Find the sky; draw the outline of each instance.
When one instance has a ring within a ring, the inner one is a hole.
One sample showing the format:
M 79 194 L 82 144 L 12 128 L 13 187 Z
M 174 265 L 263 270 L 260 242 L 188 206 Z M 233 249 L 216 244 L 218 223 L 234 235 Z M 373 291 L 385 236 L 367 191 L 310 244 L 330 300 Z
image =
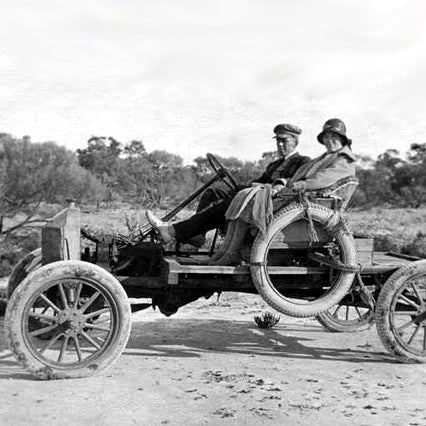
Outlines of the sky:
M 426 143 L 426 2 L 422 0 L 356 0 L 86 0 L 60 1 L 54 0 L 10 1 L 0 0 L 2 11 L 0 32 L 0 131 L 19 137 L 29 134 L 34 142 L 54 141 L 71 149 L 84 148 L 90 136 L 112 136 L 124 143 L 135 139 L 142 140 L 147 150 L 163 149 L 181 156 L 188 163 L 196 157 L 211 152 L 244 160 L 257 160 L 263 152 L 274 149 L 272 128 L 279 123 L 294 123 L 302 128 L 299 151 L 311 156 L 319 155 L 323 148 L 315 139 L 326 119 L 336 117 L 344 119 L 355 152 L 375 157 L 387 149 L 396 149 L 405 154 L 411 143 Z

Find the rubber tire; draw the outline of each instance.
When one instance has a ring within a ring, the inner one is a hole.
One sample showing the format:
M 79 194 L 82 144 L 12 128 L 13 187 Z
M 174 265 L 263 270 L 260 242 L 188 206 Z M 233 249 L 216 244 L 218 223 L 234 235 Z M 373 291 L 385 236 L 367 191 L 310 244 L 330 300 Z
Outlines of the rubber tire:
M 127 295 L 118 280 L 105 270 L 98 266 L 87 262 L 74 260 L 56 262 L 43 266 L 29 274 L 13 294 L 8 304 L 5 319 L 5 333 L 6 341 L 11 351 L 19 363 L 23 365 L 25 369 L 32 373 L 38 378 L 42 380 L 87 377 L 111 367 L 117 360 L 126 346 L 131 330 L 131 310 Z M 27 343 L 23 335 L 23 311 L 35 292 L 48 281 L 85 276 L 107 290 L 115 305 L 118 319 L 114 337 L 101 355 L 89 365 L 81 366 L 77 365 L 73 368 L 63 369 L 46 365 L 36 358 L 28 348 Z
M 316 320 L 326 329 L 331 332 L 358 332 L 367 330 L 371 328 L 374 322 L 374 314 L 371 310 L 363 321 L 353 322 L 340 321 L 336 321 L 328 309 L 327 311 L 321 313 L 316 316 Z
M 295 303 L 287 299 L 276 290 L 267 273 L 265 262 L 268 248 L 276 233 L 298 220 L 304 216 L 304 206 L 294 203 L 280 210 L 276 215 L 265 234 L 259 232 L 253 244 L 251 254 L 250 268 L 252 280 L 262 298 L 272 307 L 278 311 L 284 314 L 296 317 L 309 317 L 314 316 L 326 310 L 339 303 L 351 288 L 355 274 L 352 272 L 342 272 L 334 287 L 330 293 L 311 302 L 303 304 Z M 356 250 L 354 241 L 352 235 L 347 232 L 339 231 L 335 236 L 342 250 L 343 258 L 341 259 L 345 264 L 352 265 L 356 265 Z M 328 208 L 314 204 L 310 204 L 310 212 L 313 220 L 323 225 L 335 213 Z
M 420 363 L 426 363 L 426 356 L 421 356 L 412 353 L 405 348 L 400 342 L 397 335 L 393 331 L 390 319 L 392 313 L 390 309 L 395 295 L 403 284 L 417 275 L 426 275 L 426 260 L 420 260 L 403 266 L 391 275 L 382 288 L 378 297 L 375 315 L 375 320 L 377 329 L 380 339 L 387 350 L 399 360 L 399 361 L 409 363 L 415 362 Z
M 14 268 L 8 282 L 7 291 L 7 295 L 8 299 L 9 299 L 17 287 L 26 277 L 29 273 L 38 268 L 42 266 L 42 258 L 41 247 L 25 255 L 18 263 Z

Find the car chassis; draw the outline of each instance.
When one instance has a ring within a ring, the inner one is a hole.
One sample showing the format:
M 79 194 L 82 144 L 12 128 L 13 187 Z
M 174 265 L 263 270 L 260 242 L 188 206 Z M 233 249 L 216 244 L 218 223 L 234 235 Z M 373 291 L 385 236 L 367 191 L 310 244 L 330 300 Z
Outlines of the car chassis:
M 381 340 L 388 351 L 402 361 L 426 362 L 426 260 L 394 253 L 373 252 L 373 239 L 354 236 L 342 215 L 356 186 L 356 180 L 345 180 L 337 185 L 310 194 L 298 193 L 274 198 L 274 218 L 265 234 L 253 231 L 247 236 L 243 251 L 245 263 L 237 267 L 209 265 L 208 260 L 215 250 L 217 231 L 209 252 L 184 253 L 177 245 L 174 250 L 164 250 L 155 230 L 149 225 L 142 227 L 137 238 L 114 238 L 106 243 L 80 228 L 80 210 L 73 204 L 55 216 L 42 228 L 42 247 L 23 258 L 13 272 L 8 283 L 5 334 L 9 347 L 16 358 L 26 369 L 41 379 L 84 377 L 106 369 L 116 361 L 126 346 L 131 328 L 131 313 L 152 306 L 168 316 L 173 314 L 182 306 L 200 298 L 227 291 L 257 293 L 273 308 L 283 314 L 299 317 L 315 316 L 324 327 L 335 332 L 364 330 L 375 322 Z M 234 178 L 212 154 L 206 155 L 215 173 L 214 177 L 162 219 L 170 220 L 214 182 L 222 180 L 234 189 L 239 188 Z M 82 251 L 82 238 L 89 243 Z

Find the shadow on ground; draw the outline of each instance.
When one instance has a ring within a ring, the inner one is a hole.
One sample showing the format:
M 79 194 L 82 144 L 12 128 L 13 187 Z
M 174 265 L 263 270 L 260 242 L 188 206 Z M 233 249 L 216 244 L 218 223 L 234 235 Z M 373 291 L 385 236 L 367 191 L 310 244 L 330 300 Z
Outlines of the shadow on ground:
M 373 350 L 367 342 L 361 351 L 359 347 L 360 340 L 353 334 L 338 334 L 322 331 L 321 327 L 317 327 L 298 325 L 279 325 L 271 329 L 261 329 L 255 326 L 253 321 L 241 321 L 201 319 L 167 319 L 134 324 L 131 336 L 125 352 L 128 355 L 137 355 L 161 357 L 199 357 L 208 352 L 232 354 L 243 354 L 264 357 L 275 357 L 301 359 L 315 359 L 323 361 L 332 361 L 390 363 L 395 361 L 385 352 Z M 375 333 L 374 329 L 367 333 Z
M 376 350 L 367 343 L 363 344 L 366 334 L 362 333 L 363 339 L 353 334 L 339 334 L 322 331 L 321 326 L 281 324 L 271 329 L 261 329 L 255 326 L 253 321 L 243 321 L 208 319 L 166 319 L 133 323 L 132 332 L 123 356 L 132 356 L 167 358 L 184 358 L 203 357 L 206 353 L 223 354 L 237 354 L 255 356 L 261 358 L 314 359 L 323 362 L 338 361 L 350 363 L 395 363 L 394 359 L 384 352 Z M 0 378 L 30 379 L 5 347 L 3 327 L 4 319 L 0 317 Z M 374 329 L 366 333 L 375 333 Z

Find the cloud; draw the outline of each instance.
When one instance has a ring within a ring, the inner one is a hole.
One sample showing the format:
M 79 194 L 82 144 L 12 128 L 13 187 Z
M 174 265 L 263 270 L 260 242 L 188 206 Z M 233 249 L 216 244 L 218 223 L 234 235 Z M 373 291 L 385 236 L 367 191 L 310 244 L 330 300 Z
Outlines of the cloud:
M 238 0 L 174 1 L 76 1 L 64 4 L 49 0 L 34 0 L 30 3 L 19 0 L 5 4 L 0 36 L 8 41 L 0 51 L 0 91 L 3 101 L 0 112 L 2 130 L 18 135 L 29 134 L 36 140 L 56 140 L 74 149 L 82 146 L 92 134 L 109 134 L 123 141 L 142 138 L 148 149 L 162 148 L 181 155 L 188 161 L 209 151 L 253 160 L 272 148 L 271 131 L 276 123 L 286 121 L 294 122 L 304 127 L 301 148 L 314 155 L 322 149 L 314 140 L 325 119 L 336 115 L 346 120 L 356 150 L 375 155 L 392 146 L 405 151 L 411 142 L 425 140 L 426 131 L 422 115 L 425 110 L 425 64 L 426 33 L 423 22 L 426 5 L 421 1 L 413 1 L 408 8 L 402 1 L 283 1 Z

